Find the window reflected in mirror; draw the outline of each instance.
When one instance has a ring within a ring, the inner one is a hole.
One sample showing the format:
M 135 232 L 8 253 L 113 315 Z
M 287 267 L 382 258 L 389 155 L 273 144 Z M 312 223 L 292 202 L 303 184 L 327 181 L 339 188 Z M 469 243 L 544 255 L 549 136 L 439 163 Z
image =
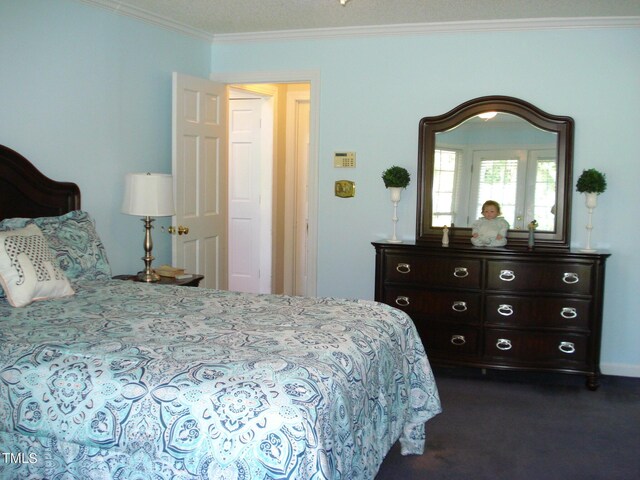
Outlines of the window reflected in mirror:
M 538 231 L 554 231 L 556 227 L 555 208 L 557 184 L 557 134 L 539 129 L 518 116 L 506 113 L 499 113 L 487 119 L 483 119 L 478 115 L 447 131 L 436 133 L 436 142 L 434 154 L 434 169 L 432 225 L 455 225 L 459 227 L 469 227 L 481 214 L 482 204 L 489 199 L 497 201 L 501 206 L 502 215 L 509 223 L 511 229 L 526 229 L 529 222 L 535 219 L 538 223 Z

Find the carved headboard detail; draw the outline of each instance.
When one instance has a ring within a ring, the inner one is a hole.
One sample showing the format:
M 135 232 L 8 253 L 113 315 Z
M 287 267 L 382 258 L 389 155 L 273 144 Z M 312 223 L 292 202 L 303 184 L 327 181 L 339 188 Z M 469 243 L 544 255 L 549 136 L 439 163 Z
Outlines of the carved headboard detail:
M 81 208 L 81 197 L 79 188 L 75 183 L 67 182 L 59 182 L 51 179 L 38 170 L 31 162 L 21 155 L 8 147 L 0 145 L 0 219 L 17 217 L 32 218 L 46 216 L 57 216 Z

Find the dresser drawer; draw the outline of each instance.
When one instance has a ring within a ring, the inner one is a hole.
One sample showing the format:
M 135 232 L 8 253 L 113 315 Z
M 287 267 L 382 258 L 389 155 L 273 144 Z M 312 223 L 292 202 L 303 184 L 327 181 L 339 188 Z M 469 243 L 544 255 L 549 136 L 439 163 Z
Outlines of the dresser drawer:
M 479 323 L 480 315 L 480 294 L 466 292 L 448 291 L 434 291 L 422 289 L 414 289 L 407 287 L 386 287 L 383 302 L 403 310 L 412 316 L 418 315 L 426 319 L 472 323 Z
M 565 263 L 544 263 L 501 261 L 489 261 L 487 263 L 487 288 L 493 290 L 520 291 L 537 291 L 580 294 L 587 295 L 591 293 L 591 287 L 592 265 Z
M 386 256 L 385 269 L 385 281 L 392 283 L 405 283 L 427 285 L 436 285 L 440 287 L 475 288 L 480 288 L 481 276 L 481 261 L 476 259 L 427 256 L 396 255 L 392 254 Z
M 440 357 L 445 357 L 454 361 L 463 357 L 479 357 L 480 336 L 480 332 L 478 328 L 466 325 L 457 325 L 444 323 L 423 321 L 419 320 L 415 322 L 430 359 L 436 359 Z
M 493 360 L 500 360 L 511 364 L 520 363 L 536 364 L 540 366 L 547 366 L 563 364 L 584 364 L 588 357 L 588 336 L 577 334 L 547 333 L 532 333 L 514 330 L 490 329 L 485 330 L 484 352 L 486 357 Z
M 487 295 L 485 306 L 485 320 L 487 324 L 515 326 L 534 328 L 572 329 L 589 332 L 590 309 L 591 301 L 584 299 L 553 297 L 530 297 L 499 295 Z

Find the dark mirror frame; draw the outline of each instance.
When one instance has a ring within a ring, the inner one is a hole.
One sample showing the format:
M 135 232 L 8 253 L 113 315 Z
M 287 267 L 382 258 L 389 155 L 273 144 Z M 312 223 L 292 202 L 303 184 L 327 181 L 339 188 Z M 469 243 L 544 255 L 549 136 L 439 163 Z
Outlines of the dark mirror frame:
M 558 134 L 557 144 L 558 172 L 556 198 L 556 231 L 535 232 L 535 247 L 569 248 L 570 242 L 573 154 L 573 142 L 574 122 L 571 117 L 548 114 L 527 102 L 516 98 L 504 96 L 486 96 L 470 100 L 442 115 L 422 118 L 419 124 L 418 164 L 417 179 L 417 209 L 416 242 L 441 242 L 443 230 L 443 226 L 432 226 L 432 195 L 436 133 L 447 131 L 480 113 L 492 111 L 507 113 L 519 116 L 538 128 Z M 450 244 L 466 244 L 470 246 L 471 228 L 454 227 L 449 230 Z M 527 230 L 518 230 L 510 229 L 507 236 L 508 242 L 507 247 L 527 246 L 529 233 Z

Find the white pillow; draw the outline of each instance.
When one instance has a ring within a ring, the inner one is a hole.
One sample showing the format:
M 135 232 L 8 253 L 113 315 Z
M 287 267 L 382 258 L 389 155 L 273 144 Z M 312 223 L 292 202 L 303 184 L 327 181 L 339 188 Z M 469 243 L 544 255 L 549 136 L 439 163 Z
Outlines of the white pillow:
M 21 307 L 29 304 L 33 301 L 66 296 L 75 294 L 68 280 L 56 263 L 41 231 L 36 225 L 32 224 L 24 228 L 4 232 L 0 232 L 0 282 L 11 305 L 15 307 Z

